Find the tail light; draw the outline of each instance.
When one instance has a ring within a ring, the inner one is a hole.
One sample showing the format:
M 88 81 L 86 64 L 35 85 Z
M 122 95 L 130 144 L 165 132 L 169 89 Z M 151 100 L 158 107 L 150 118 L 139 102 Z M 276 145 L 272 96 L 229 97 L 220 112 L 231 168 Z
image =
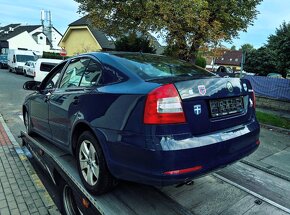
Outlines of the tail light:
M 172 84 L 168 84 L 160 87 L 154 90 L 148 94 L 145 106 L 144 117 L 144 124 L 166 124 L 185 123 L 185 117 L 182 106 L 180 97 L 174 85 Z

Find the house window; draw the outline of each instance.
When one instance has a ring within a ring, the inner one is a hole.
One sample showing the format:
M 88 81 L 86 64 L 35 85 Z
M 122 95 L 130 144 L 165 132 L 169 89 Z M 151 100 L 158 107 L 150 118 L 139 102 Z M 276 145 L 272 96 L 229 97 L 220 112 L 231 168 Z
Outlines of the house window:
M 238 58 L 236 58 L 235 61 L 238 62 Z
M 232 58 L 230 58 L 230 61 L 232 61 Z
M 224 60 L 224 58 L 221 58 L 221 60 Z
M 44 37 L 40 36 L 40 40 L 44 39 L 42 38 Z

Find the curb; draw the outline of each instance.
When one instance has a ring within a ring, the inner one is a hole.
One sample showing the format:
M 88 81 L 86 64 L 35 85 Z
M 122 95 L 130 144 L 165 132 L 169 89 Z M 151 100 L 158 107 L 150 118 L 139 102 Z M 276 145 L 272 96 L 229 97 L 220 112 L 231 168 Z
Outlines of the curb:
M 23 165 L 30 178 L 34 184 L 45 206 L 51 215 L 60 215 L 59 211 L 43 184 L 30 163 L 26 155 L 19 144 L 18 143 L 15 139 L 13 135 L 5 122 L 5 121 L 1 113 L 0 114 L 0 122 L 2 125 L 15 150 Z
M 259 123 L 261 126 L 262 127 L 268 129 L 272 129 L 280 133 L 282 133 L 290 135 L 290 129 L 286 129 L 284 128 L 274 126 L 262 123 L 259 122 Z

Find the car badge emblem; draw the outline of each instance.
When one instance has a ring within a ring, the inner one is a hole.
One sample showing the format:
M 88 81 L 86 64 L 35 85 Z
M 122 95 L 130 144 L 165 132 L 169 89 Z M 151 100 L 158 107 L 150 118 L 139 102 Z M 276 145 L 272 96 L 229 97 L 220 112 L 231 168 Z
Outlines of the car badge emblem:
M 194 105 L 194 114 L 196 115 L 200 115 L 201 113 L 201 105 Z
M 227 89 L 230 91 L 228 92 L 233 92 L 233 86 L 231 82 L 227 82 L 226 87 L 227 85 Z
M 199 85 L 198 88 L 199 92 L 201 95 L 205 95 L 206 93 L 206 89 L 204 85 Z

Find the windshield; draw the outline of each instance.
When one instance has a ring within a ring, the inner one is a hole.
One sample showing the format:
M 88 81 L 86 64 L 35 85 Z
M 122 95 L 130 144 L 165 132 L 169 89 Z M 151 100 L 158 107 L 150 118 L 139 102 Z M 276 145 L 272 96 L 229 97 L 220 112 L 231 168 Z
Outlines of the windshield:
M 34 61 L 35 59 L 35 57 L 34 56 L 26 55 L 16 55 L 17 61 L 18 62 L 19 62 Z
M 0 60 L 7 60 L 7 55 L 0 55 Z
M 156 55 L 139 53 L 119 53 L 113 55 L 118 56 L 118 62 L 120 63 L 131 71 L 135 73 L 145 80 L 150 80 L 166 78 L 179 77 L 183 76 L 188 77 L 209 77 L 214 75 L 201 68 L 198 67 L 190 63 L 165 56 Z

